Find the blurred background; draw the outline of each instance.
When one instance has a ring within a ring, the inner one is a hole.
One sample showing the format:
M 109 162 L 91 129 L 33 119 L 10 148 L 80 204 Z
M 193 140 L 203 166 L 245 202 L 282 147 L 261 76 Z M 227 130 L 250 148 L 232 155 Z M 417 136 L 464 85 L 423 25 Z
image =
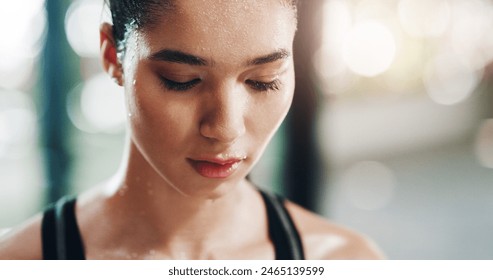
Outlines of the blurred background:
M 252 181 L 278 192 L 336 222 L 364 233 L 376 241 L 390 259 L 493 259 L 493 218 L 493 167 L 493 0 L 300 0 L 299 29 L 295 44 L 296 81 L 297 85 L 294 104 L 290 114 L 252 174 Z M 102 71 L 99 60 L 99 23 L 108 17 L 101 0 L 19 0 L 0 2 L 0 229 L 15 226 L 64 194 L 76 194 L 111 176 L 117 169 L 121 157 L 125 131 L 125 116 L 122 91 Z

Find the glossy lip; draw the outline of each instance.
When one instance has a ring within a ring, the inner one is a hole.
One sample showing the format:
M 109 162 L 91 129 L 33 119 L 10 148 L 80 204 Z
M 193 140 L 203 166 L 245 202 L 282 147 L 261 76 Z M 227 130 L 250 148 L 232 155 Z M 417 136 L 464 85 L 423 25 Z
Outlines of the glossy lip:
M 202 158 L 194 159 L 188 158 L 188 161 L 198 174 L 204 177 L 209 178 L 215 178 L 217 179 L 226 178 L 233 174 L 238 168 L 246 157 L 225 158 L 221 157 L 217 157 L 213 158 Z

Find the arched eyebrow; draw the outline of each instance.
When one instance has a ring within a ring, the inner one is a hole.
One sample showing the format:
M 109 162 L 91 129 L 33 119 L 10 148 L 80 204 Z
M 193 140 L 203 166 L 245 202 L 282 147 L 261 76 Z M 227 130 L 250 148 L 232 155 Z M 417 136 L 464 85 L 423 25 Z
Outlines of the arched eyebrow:
M 249 61 L 248 61 L 247 65 L 250 66 L 260 65 L 274 62 L 278 60 L 282 60 L 287 58 L 291 56 L 291 53 L 285 49 L 280 49 L 276 51 L 267 55 L 255 58 Z
M 162 61 L 177 63 L 186 64 L 196 66 L 204 66 L 208 65 L 207 61 L 200 57 L 190 54 L 175 50 L 164 49 L 154 53 L 149 57 L 151 60 Z

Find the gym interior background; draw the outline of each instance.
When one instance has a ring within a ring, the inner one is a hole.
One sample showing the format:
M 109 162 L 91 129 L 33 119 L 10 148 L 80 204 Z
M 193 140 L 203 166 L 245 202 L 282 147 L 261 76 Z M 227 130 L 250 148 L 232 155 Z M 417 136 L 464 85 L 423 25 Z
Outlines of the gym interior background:
M 300 0 L 299 25 L 295 46 L 297 85 L 292 111 L 250 178 L 258 184 L 278 192 L 332 220 L 367 234 L 379 244 L 390 259 L 493 259 L 493 219 L 489 216 L 493 211 L 493 32 L 493 2 L 488 0 L 309 0 Z M 125 116 L 122 92 L 102 71 L 99 60 L 99 24 L 108 17 L 101 0 L 19 0 L 0 2 L 0 228 L 10 228 L 40 211 L 49 203 L 66 194 L 76 194 L 109 177 L 116 169 L 121 156 L 125 131 Z

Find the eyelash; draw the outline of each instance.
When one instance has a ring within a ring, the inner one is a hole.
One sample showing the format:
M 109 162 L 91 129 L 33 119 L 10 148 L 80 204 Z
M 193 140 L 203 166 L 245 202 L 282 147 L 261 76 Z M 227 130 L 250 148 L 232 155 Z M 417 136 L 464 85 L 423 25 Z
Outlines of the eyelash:
M 178 91 L 186 91 L 191 89 L 201 82 L 201 79 L 197 78 L 187 82 L 178 82 L 162 77 L 160 79 L 162 84 L 167 90 Z M 278 91 L 280 88 L 280 81 L 276 79 L 276 80 L 269 82 L 263 82 L 252 80 L 247 80 L 246 83 L 253 89 L 261 92 L 274 91 Z
M 270 91 L 278 91 L 280 88 L 280 81 L 276 79 L 276 80 L 269 82 L 263 82 L 251 80 L 247 80 L 246 82 L 252 89 L 263 92 Z
M 197 78 L 187 82 L 178 82 L 167 79 L 163 77 L 161 77 L 161 81 L 164 86 L 167 90 L 178 91 L 186 91 L 192 88 L 200 82 L 201 82 L 201 79 Z

